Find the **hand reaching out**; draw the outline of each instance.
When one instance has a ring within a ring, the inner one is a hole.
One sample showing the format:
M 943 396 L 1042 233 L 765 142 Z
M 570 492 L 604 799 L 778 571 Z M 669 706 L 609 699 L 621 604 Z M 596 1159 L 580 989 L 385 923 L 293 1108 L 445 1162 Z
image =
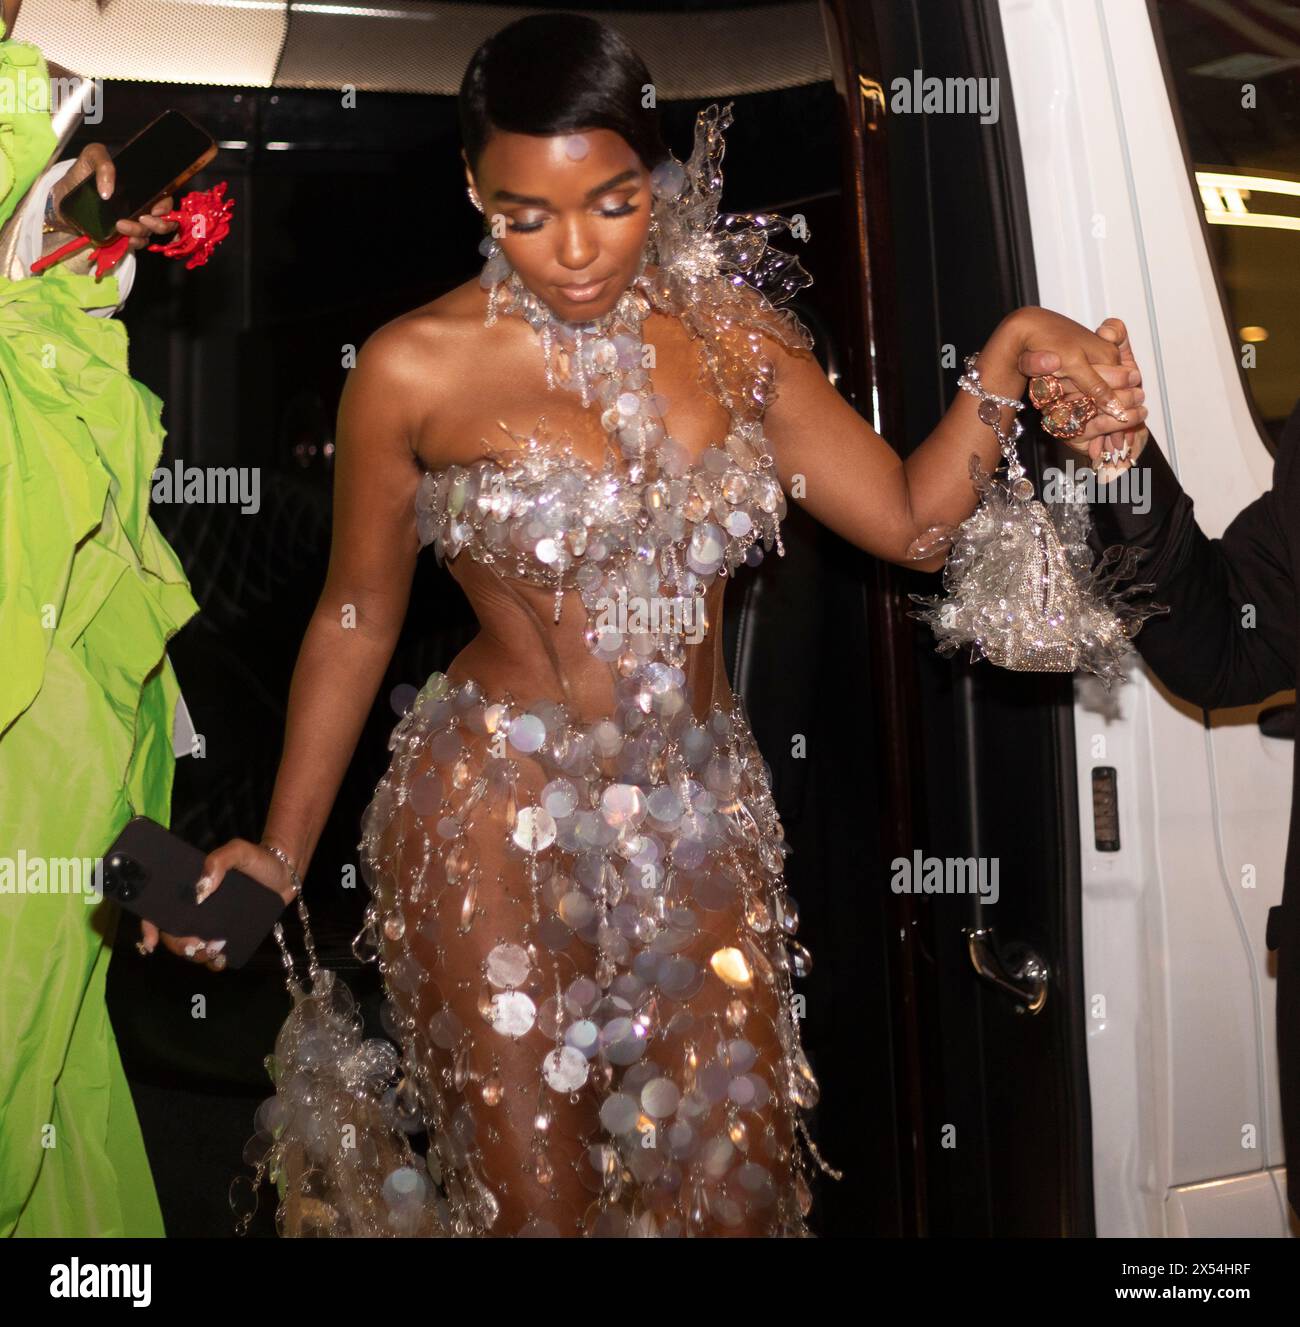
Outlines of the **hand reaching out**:
M 1120 355 L 1121 366 L 1137 376 L 1137 398 L 1144 402 L 1145 394 L 1141 387 L 1142 377 L 1134 356 L 1125 324 L 1117 318 L 1108 318 L 1098 329 L 1098 335 L 1116 345 Z M 1112 439 L 1112 445 L 1122 450 L 1126 443 L 1128 447 L 1127 465 L 1132 465 L 1139 456 L 1149 437 L 1149 431 L 1144 427 L 1119 434 L 1118 438 Z M 1148 413 L 1143 405 L 1140 418 L 1145 419 Z
M 1147 416 L 1142 380 L 1123 321 L 1109 317 L 1097 329 L 1096 335 L 1117 348 L 1117 364 L 1094 363 L 1091 367 L 1115 392 L 1129 418 L 1127 422 L 1121 422 L 1101 412 L 1092 418 L 1077 438 L 1061 440 L 1072 450 L 1088 457 L 1102 482 L 1108 482 L 1134 463 L 1149 435 L 1143 424 Z M 1079 400 L 1083 395 L 1062 368 L 1060 356 L 1048 351 L 1025 350 L 1018 360 L 1018 370 L 1028 378 L 1055 376 L 1069 389 L 1063 399 L 1067 402 Z

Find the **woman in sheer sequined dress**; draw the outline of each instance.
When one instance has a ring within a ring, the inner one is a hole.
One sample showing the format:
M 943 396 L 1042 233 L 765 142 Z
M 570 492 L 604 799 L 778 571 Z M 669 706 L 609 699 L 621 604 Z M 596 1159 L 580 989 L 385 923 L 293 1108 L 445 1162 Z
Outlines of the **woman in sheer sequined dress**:
M 670 157 L 642 94 L 651 77 L 621 37 L 591 19 L 545 14 L 510 25 L 475 54 L 461 91 L 469 195 L 489 224 L 483 275 L 382 328 L 364 345 L 341 402 L 332 565 L 295 672 L 283 764 L 261 848 L 237 839 L 208 858 L 211 879 L 236 865 L 288 896 L 286 860 L 303 874 L 398 636 L 419 549 L 430 544 L 471 601 L 481 629 L 470 645 L 425 684 L 392 735 L 392 763 L 364 818 L 360 863 L 372 900 L 358 949 L 381 963 L 390 1040 L 363 1041 L 344 986 L 320 972 L 282 1029 L 250 1159 L 277 1180 L 284 1234 L 805 1236 L 820 1157 L 803 1120 L 819 1092 L 800 1040 L 793 985 L 810 963 L 781 871 L 786 847 L 763 761 L 723 668 L 721 617 L 725 578 L 781 549 L 785 491 L 854 545 L 899 563 L 927 527 L 961 520 L 973 509 L 969 455 L 994 465 L 997 442 L 964 394 L 905 464 L 826 381 L 802 324 L 782 304 L 811 278 L 768 238 L 791 229 L 785 218 L 719 215 L 726 107 L 700 112 L 688 162 Z M 1080 388 L 1111 393 L 1091 369 L 1114 349 L 1067 319 L 1033 308 L 1007 317 L 980 354 L 987 387 L 1018 397 L 1017 356 L 1028 347 L 1056 350 Z

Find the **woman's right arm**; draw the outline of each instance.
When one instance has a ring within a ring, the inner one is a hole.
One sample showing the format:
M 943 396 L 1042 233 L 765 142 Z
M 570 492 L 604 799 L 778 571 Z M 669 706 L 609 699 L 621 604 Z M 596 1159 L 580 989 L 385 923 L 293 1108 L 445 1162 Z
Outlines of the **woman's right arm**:
M 416 432 L 413 357 L 400 326 L 383 329 L 365 344 L 342 392 L 336 436 L 334 516 L 330 558 L 325 584 L 306 633 L 291 684 L 284 748 L 263 838 L 283 849 L 304 875 L 393 652 L 406 613 L 419 545 L 416 531 L 415 500 L 421 472 L 414 450 Z
M 304 876 L 396 644 L 406 611 L 419 547 L 414 504 L 421 471 L 414 449 L 421 403 L 431 398 L 427 354 L 400 322 L 383 327 L 365 343 L 343 389 L 336 432 L 333 527 L 327 578 L 301 645 L 290 688 L 285 740 L 263 838 L 285 853 Z M 236 838 L 209 854 L 204 864 L 202 896 L 209 897 L 228 869 L 239 869 L 290 900 L 292 889 L 285 866 L 261 846 Z M 190 938 L 163 937 L 166 948 L 201 962 L 211 957 L 210 948 L 185 955 Z M 152 949 L 152 928 L 146 926 L 145 941 Z

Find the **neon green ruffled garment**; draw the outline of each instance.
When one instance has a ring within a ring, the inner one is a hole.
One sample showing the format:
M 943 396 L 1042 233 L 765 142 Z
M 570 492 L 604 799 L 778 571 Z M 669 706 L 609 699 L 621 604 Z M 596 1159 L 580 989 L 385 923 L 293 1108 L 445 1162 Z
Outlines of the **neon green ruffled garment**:
M 27 891 L 58 870 L 54 859 L 98 858 L 134 813 L 169 821 L 174 762 L 171 737 L 178 687 L 166 653 L 166 642 L 197 610 L 181 566 L 148 514 L 150 478 L 162 448 L 161 400 L 129 376 L 127 334 L 120 322 L 83 311 L 119 303 L 117 278 L 73 275 L 56 267 L 37 277 L 0 283 L 0 1234 L 8 1236 L 161 1236 L 164 1232 L 152 1176 L 105 1004 L 105 982 L 117 916 L 112 904 L 89 905 L 84 894 Z M 0 39 L 0 91 L 18 90 L 15 100 L 0 99 L 0 225 L 8 218 L 47 165 L 56 145 L 48 112 L 48 71 L 36 47 Z

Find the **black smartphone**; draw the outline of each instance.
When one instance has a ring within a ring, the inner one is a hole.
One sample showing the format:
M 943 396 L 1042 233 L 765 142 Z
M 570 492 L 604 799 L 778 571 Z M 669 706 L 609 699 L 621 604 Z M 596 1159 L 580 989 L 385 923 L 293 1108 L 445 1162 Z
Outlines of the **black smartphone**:
M 257 949 L 285 907 L 279 895 L 243 873 L 232 870 L 225 875 L 219 889 L 200 906 L 195 900 L 194 890 L 206 855 L 147 816 L 131 819 L 104 855 L 102 874 L 103 895 L 172 936 L 227 940 L 224 952 L 228 967 L 240 968 Z
M 70 190 L 60 205 L 60 213 L 80 231 L 101 244 L 117 235 L 116 222 L 144 214 L 160 199 L 172 193 L 216 155 L 216 143 L 208 133 L 178 110 L 168 110 L 142 129 L 113 158 L 116 174 L 113 194 L 106 200 L 99 197 L 94 174 Z

